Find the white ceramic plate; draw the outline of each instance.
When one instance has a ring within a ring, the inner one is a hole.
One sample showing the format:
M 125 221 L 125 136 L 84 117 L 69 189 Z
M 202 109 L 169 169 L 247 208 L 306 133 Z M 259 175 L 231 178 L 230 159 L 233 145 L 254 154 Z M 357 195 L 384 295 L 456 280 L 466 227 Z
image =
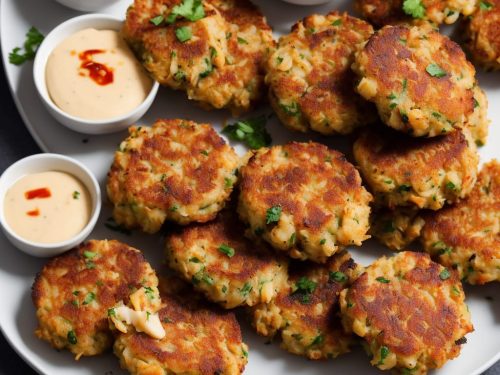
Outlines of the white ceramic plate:
M 37 95 L 33 83 L 31 62 L 19 67 L 8 64 L 8 52 L 16 46 L 22 45 L 26 31 L 33 25 L 46 34 L 58 24 L 78 14 L 50 0 L 1 0 L 0 28 L 3 60 L 12 92 L 25 123 L 35 139 L 44 150 L 68 155 L 81 161 L 93 171 L 103 187 L 107 170 L 112 160 L 113 151 L 126 133 L 102 136 L 88 136 L 75 133 L 56 123 L 44 108 Z M 2 291 L 2 299 L 0 311 L 0 326 L 6 337 L 19 354 L 40 373 L 53 375 L 122 374 L 116 359 L 110 354 L 94 358 L 85 358 L 76 362 L 68 352 L 58 352 L 33 336 L 36 320 L 30 297 L 30 289 L 34 276 L 41 268 L 44 261 L 27 256 L 13 248 L 0 234 L 1 259 L 0 264 L 0 284 Z M 467 299 L 476 331 L 467 336 L 468 342 L 464 347 L 459 358 L 450 362 L 435 374 L 466 375 L 479 374 L 500 359 L 500 297 L 497 283 L 481 287 L 466 287 Z M 288 354 L 280 349 L 277 344 L 265 345 L 266 340 L 253 334 L 242 320 L 245 341 L 250 345 L 250 358 L 245 374 L 251 375 L 264 374 L 376 374 L 380 372 L 369 365 L 368 358 L 358 347 L 351 353 L 334 360 L 316 363 Z M 230 118 L 229 112 L 221 111 L 205 112 L 186 100 L 184 93 L 161 89 L 156 101 L 141 122 L 150 125 L 157 117 L 177 117 L 212 122 L 219 130 L 222 122 Z M 347 9 L 348 0 L 337 1 L 323 6 L 307 7 L 293 6 L 277 0 L 255 0 L 261 7 L 277 34 L 287 32 L 294 21 L 313 12 L 326 12 L 336 7 L 340 9 Z M 160 269 L 163 240 L 158 236 L 146 236 L 135 233 L 129 237 L 105 230 L 103 223 L 110 215 L 109 207 L 104 206 L 100 221 L 92 235 L 93 238 L 117 238 L 143 250 L 147 258 Z M 282 143 L 291 139 L 300 140 L 315 139 L 346 152 L 349 148 L 348 143 L 341 139 L 328 139 L 294 134 L 287 131 L 273 118 L 268 124 L 274 143 Z M 480 74 L 480 83 L 487 92 L 490 104 L 490 119 L 500 119 L 500 73 Z M 480 150 L 483 162 L 494 157 L 500 158 L 500 125 L 492 123 L 488 144 Z M 352 249 L 355 259 L 365 265 L 387 252 L 372 242 L 368 242 L 362 249 Z M 126 9 L 132 0 L 123 0 L 108 8 L 103 12 L 123 17 Z M 258 113 L 271 113 L 270 108 L 261 108 Z M 4 119 L 3 126 L 10 126 L 8 119 Z M 242 153 L 243 149 L 238 145 L 237 149 Z M 493 301 L 488 300 L 489 296 L 495 297 Z

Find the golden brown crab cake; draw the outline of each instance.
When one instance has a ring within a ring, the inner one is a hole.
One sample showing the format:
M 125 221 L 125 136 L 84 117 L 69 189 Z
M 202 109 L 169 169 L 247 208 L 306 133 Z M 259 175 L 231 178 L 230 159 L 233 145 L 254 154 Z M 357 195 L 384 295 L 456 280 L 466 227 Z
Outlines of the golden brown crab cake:
M 244 237 L 245 227 L 231 210 L 223 210 L 214 221 L 203 224 L 196 224 L 182 229 L 169 235 L 166 242 L 166 255 L 168 264 L 210 300 L 219 304 L 226 308 L 233 308 L 239 306 L 252 306 L 261 302 L 269 302 L 287 282 L 287 260 L 278 255 L 263 241 L 255 242 Z
M 460 276 L 463 280 L 471 284 L 482 284 L 493 281 L 500 281 L 500 162 L 493 160 L 483 166 L 475 186 L 469 196 L 455 205 L 425 216 L 425 225 L 422 232 L 421 240 L 425 250 L 429 253 L 440 263 L 447 267 L 457 269 Z
M 467 121 L 466 126 L 469 130 L 477 146 L 482 146 L 486 143 L 488 135 L 490 121 L 488 118 L 488 101 L 486 95 L 482 89 L 476 84 L 474 88 L 474 109 L 473 113 L 469 116 Z
M 292 143 L 259 150 L 242 170 L 238 210 L 239 215 L 250 227 L 249 232 L 254 236 L 263 238 L 277 250 L 287 252 L 291 257 L 304 260 L 309 259 L 316 262 L 324 262 L 343 245 L 360 245 L 368 236 L 369 219 L 371 196 L 361 184 L 361 177 L 352 164 L 348 162 L 343 154 L 318 143 Z
M 395 24 L 403 22 L 408 22 L 417 23 L 423 21 L 427 21 L 438 25 L 443 23 L 448 24 L 452 24 L 459 18 L 460 14 L 469 15 L 475 11 L 477 0 L 371 0 L 356 0 L 355 5 L 356 10 L 365 18 L 370 22 L 378 26 L 383 26 L 389 24 Z
M 463 126 L 474 108 L 474 98 L 475 70 L 472 64 L 468 62 L 461 48 L 447 37 L 429 27 L 386 26 L 375 33 L 369 40 L 361 51 L 357 53 L 353 68 L 360 78 L 356 89 L 364 98 L 375 103 L 382 120 L 388 126 L 416 137 L 432 137 L 455 131 L 455 127 Z
M 371 224 L 369 233 L 381 243 L 390 249 L 396 251 L 400 251 L 404 249 L 420 236 L 421 231 L 425 223 L 421 215 L 421 210 L 410 207 L 398 207 L 393 210 L 384 208 L 375 211 L 370 219 Z
M 224 206 L 236 181 L 240 160 L 234 149 L 225 142 L 210 125 L 176 119 L 174 120 L 159 120 L 151 127 L 142 127 L 134 126 L 129 129 L 129 137 L 123 141 L 115 154 L 114 161 L 108 174 L 107 191 L 109 199 L 114 206 L 113 216 L 117 223 L 130 228 L 139 228 L 148 233 L 156 233 L 167 219 L 182 224 L 187 224 L 191 222 L 205 222 L 213 219 Z
M 465 46 L 474 62 L 482 66 L 488 70 L 500 70 L 500 0 L 489 0 L 487 1 L 480 1 L 476 12 L 470 17 L 464 20 L 465 24 L 465 33 L 466 37 Z
M 288 128 L 304 132 L 310 129 L 326 135 L 351 133 L 355 128 L 375 121 L 375 111 L 372 105 L 354 93 L 355 76 L 350 67 L 354 59 L 354 54 L 358 45 L 367 40 L 374 31 L 370 24 L 341 12 L 332 12 L 327 15 L 311 15 L 296 23 L 289 34 L 280 38 L 277 48 L 268 59 L 266 81 L 270 87 L 269 97 L 273 108 L 281 121 Z
M 108 310 L 120 301 L 128 302 L 130 294 L 135 290 L 144 287 L 150 298 L 158 299 L 158 280 L 155 273 L 140 251 L 114 240 L 91 240 L 67 253 L 51 259 L 36 277 L 32 289 L 32 298 L 39 324 L 35 332 L 37 337 L 48 342 L 56 349 L 67 349 L 76 355 L 77 359 L 82 356 L 90 356 L 100 354 L 112 346 L 113 339 L 108 323 Z
M 206 108 L 228 108 L 236 113 L 248 110 L 253 102 L 259 99 L 264 91 L 264 78 L 263 65 L 269 49 L 274 45 L 271 29 L 259 9 L 248 0 L 217 0 L 203 1 L 197 8 L 196 1 L 193 9 L 198 10 L 200 14 L 179 15 L 174 22 L 170 22 L 171 14 L 179 13 L 178 8 L 185 1 L 177 0 L 136 0 L 127 12 L 127 18 L 122 31 L 124 37 L 151 75 L 162 84 L 169 87 L 186 91 L 189 98 L 198 102 Z M 196 20 L 190 22 L 189 17 Z
M 164 338 L 157 340 L 145 334 L 130 330 L 126 333 L 119 333 L 114 345 L 114 352 L 119 359 L 121 366 L 132 374 L 162 375 L 167 374 L 218 374 L 232 375 L 242 373 L 247 362 L 248 348 L 243 342 L 240 327 L 233 313 L 226 312 L 214 306 L 202 303 L 196 296 L 195 292 L 179 279 L 171 278 L 160 278 L 160 288 L 162 304 L 158 313 L 166 334 Z
M 473 330 L 463 290 L 457 272 L 446 268 L 432 261 L 428 254 L 406 251 L 389 258 L 383 257 L 374 262 L 351 286 L 340 293 L 340 306 L 345 329 L 363 338 L 367 351 L 373 355 L 371 363 L 382 370 L 393 369 L 402 373 L 426 374 L 428 370 L 442 367 L 447 360 L 453 359 L 459 355 L 462 344 L 466 342 L 465 335 Z
M 273 301 L 255 306 L 250 310 L 253 325 L 259 334 L 271 338 L 277 336 L 281 337 L 281 346 L 286 350 L 294 354 L 305 356 L 313 360 L 332 358 L 349 351 L 349 347 L 353 341 L 351 335 L 344 332 L 338 315 L 339 311 L 338 298 L 340 291 L 350 285 L 362 270 L 353 260 L 347 251 L 342 250 L 329 259 L 326 264 L 302 263 L 293 265 L 290 270 L 290 276 L 288 286 L 282 289 L 278 295 Z
M 374 195 L 377 204 L 393 209 L 397 206 L 406 206 L 436 210 L 442 208 L 445 203 L 452 203 L 466 196 L 473 188 L 477 175 L 479 157 L 474 143 L 467 128 L 438 137 L 428 138 L 412 138 L 386 128 L 366 130 L 354 143 L 353 150 L 355 159 L 366 182 Z

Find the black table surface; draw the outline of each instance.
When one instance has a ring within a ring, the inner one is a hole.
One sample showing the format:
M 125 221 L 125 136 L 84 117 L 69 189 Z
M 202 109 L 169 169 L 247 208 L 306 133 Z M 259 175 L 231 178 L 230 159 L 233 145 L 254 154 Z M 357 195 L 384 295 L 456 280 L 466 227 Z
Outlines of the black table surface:
M 0 127 L 0 173 L 4 171 L 10 164 L 26 156 L 41 152 L 41 151 L 24 125 L 15 105 L 10 92 L 2 64 L 0 64 L 0 117 L 2 124 Z M 16 354 L 0 332 L 0 374 L 17 374 L 28 375 L 37 374 Z M 500 375 L 500 360 L 491 368 L 482 374 L 484 375 Z

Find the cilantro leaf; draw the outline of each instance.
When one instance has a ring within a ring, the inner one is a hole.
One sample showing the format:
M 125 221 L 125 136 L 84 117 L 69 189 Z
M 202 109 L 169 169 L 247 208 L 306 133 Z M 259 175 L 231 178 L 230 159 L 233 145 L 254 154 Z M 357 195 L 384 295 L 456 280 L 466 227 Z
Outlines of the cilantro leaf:
M 403 5 L 403 10 L 406 14 L 411 16 L 414 18 L 418 18 L 420 19 L 424 17 L 425 13 L 425 8 L 422 3 L 421 0 L 404 0 Z
M 192 37 L 192 32 L 190 28 L 186 26 L 181 26 L 183 27 L 180 27 L 175 30 L 175 34 L 178 40 L 183 43 L 191 39 Z
M 205 14 L 202 2 L 202 0 L 183 0 L 183 2 L 173 8 L 172 13 L 176 16 L 180 16 L 185 18 L 190 21 L 196 21 L 205 17 Z
M 390 352 L 389 348 L 385 346 L 381 346 L 380 351 L 380 359 L 377 365 L 383 365 L 385 360 L 389 354 Z
M 9 54 L 9 63 L 16 65 L 20 65 L 29 60 L 33 60 L 36 54 L 38 48 L 44 39 L 44 37 L 35 27 L 31 27 L 26 35 L 26 39 L 23 46 L 24 48 L 24 53 L 21 53 L 21 47 L 15 47 Z
M 282 213 L 282 209 L 281 206 L 277 205 L 270 208 L 266 211 L 266 224 L 270 224 L 276 222 L 278 222 L 280 218 Z
M 433 64 L 429 64 L 426 68 L 427 73 L 433 77 L 441 78 L 446 76 L 447 75 L 446 71 L 442 69 L 439 65 L 432 63 Z
M 295 290 L 292 294 L 300 296 L 300 301 L 302 304 L 306 304 L 310 302 L 311 294 L 316 290 L 317 284 L 317 283 L 311 280 L 306 277 L 301 277 L 295 284 Z
M 338 282 L 344 282 L 348 280 L 348 278 L 343 272 L 339 271 L 332 272 L 332 270 L 329 274 L 329 279 Z
M 265 126 L 267 121 L 264 115 L 259 117 L 242 120 L 230 125 L 225 126 L 222 132 L 227 135 L 230 139 L 244 142 L 252 149 L 258 149 L 265 146 L 269 146 L 272 141 L 270 134 L 267 131 Z
M 151 23 L 156 26 L 158 26 L 163 23 L 163 21 L 166 19 L 161 15 L 154 17 L 150 19 L 150 23 Z

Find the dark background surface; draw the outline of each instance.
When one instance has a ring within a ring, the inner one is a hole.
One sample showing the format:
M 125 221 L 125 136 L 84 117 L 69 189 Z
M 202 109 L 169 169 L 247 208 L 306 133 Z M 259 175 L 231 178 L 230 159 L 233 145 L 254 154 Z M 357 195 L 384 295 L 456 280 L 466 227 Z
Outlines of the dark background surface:
M 4 72 L 3 66 L 0 62 L 0 117 L 1 121 L 0 132 L 0 173 L 4 171 L 9 165 L 25 156 L 41 152 L 41 151 L 25 127 L 23 122 L 18 113 L 10 93 Z M 36 374 L 15 352 L 6 341 L 3 335 L 0 332 L 0 374 L 13 374 L 32 375 Z M 482 375 L 500 375 L 500 362 L 497 362 L 494 366 Z M 4 288 L 9 286 L 2 285 L 0 288 Z

